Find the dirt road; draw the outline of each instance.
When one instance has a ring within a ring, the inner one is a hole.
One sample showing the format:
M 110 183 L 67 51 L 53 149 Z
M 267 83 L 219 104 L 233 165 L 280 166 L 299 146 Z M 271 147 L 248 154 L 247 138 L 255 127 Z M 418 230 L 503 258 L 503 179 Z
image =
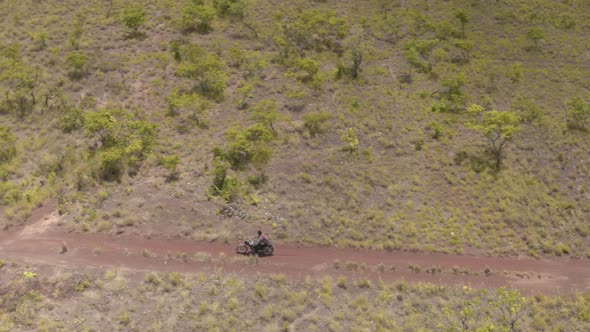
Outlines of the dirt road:
M 249 275 L 272 273 L 282 273 L 292 278 L 319 277 L 326 275 L 347 277 L 351 279 L 368 279 L 374 282 L 404 280 L 411 282 L 428 282 L 434 284 L 493 288 L 503 286 L 519 289 L 526 294 L 540 293 L 553 294 L 563 294 L 580 291 L 585 292 L 590 291 L 590 259 L 575 260 L 565 257 L 548 259 L 483 257 L 463 255 L 418 253 L 318 247 L 302 247 L 283 245 L 279 242 L 274 256 L 261 258 L 239 256 L 234 251 L 236 243 L 227 244 L 161 239 L 144 239 L 136 237 L 94 234 L 56 233 L 51 231 L 51 225 L 59 218 L 50 204 L 35 211 L 25 227 L 12 229 L 8 232 L 0 232 L 0 259 L 43 264 L 60 265 L 71 267 L 97 267 L 152 271 L 204 272 L 214 270 L 219 270 Z

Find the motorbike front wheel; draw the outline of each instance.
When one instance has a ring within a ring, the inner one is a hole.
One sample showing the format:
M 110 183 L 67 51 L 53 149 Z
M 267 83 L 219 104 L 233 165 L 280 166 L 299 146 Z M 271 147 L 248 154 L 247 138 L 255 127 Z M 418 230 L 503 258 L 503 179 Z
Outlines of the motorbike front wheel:
M 249 250 L 249 248 L 245 245 L 240 245 L 236 247 L 236 252 L 240 254 L 246 254 Z

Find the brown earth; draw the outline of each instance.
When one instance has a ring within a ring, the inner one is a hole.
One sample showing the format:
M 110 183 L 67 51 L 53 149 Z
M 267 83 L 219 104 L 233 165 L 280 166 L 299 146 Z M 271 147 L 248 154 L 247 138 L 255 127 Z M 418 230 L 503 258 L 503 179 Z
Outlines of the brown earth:
M 366 278 L 375 282 L 405 280 L 409 282 L 426 282 L 439 285 L 464 286 L 494 288 L 504 286 L 517 289 L 526 294 L 542 293 L 549 294 L 562 294 L 590 291 L 590 260 L 576 260 L 566 257 L 546 259 L 534 259 L 526 257 L 501 258 L 464 255 L 440 254 L 297 246 L 277 243 L 275 254 L 271 257 L 258 258 L 238 256 L 233 249 L 241 241 L 237 238 L 234 243 L 200 242 L 158 238 L 147 239 L 135 236 L 117 236 L 98 234 L 62 233 L 51 231 L 51 226 L 61 219 L 55 210 L 55 202 L 50 202 L 35 211 L 25 226 L 0 233 L 0 259 L 22 261 L 34 264 L 61 265 L 71 267 L 115 268 L 142 271 L 161 271 L 196 272 L 219 271 L 256 276 L 260 274 L 281 273 L 293 278 L 318 277 L 329 275 L 361 279 Z

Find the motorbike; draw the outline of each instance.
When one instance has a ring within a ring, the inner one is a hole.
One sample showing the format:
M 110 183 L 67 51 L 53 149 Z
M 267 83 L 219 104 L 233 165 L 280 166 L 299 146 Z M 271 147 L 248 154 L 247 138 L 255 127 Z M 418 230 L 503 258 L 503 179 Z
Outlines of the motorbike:
M 264 247 L 257 250 L 253 249 L 253 245 L 255 241 L 251 240 L 249 241 L 244 241 L 244 244 L 240 245 L 236 247 L 236 252 L 239 254 L 245 255 L 256 254 L 260 256 L 272 256 L 274 251 L 274 249 L 273 245 L 269 240 L 269 243 L 265 246 Z

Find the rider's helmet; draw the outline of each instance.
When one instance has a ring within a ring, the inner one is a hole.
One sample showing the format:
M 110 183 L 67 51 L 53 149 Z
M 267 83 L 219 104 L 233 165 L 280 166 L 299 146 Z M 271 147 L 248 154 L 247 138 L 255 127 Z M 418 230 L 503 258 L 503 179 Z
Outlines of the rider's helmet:
M 257 230 L 259 231 L 257 232 L 259 236 L 262 235 L 262 231 L 261 230 Z

